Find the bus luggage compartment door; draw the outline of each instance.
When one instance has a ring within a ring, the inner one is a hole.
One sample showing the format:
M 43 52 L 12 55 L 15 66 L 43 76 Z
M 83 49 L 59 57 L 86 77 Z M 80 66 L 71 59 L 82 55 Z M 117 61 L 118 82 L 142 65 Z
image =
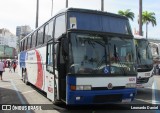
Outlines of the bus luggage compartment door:
M 54 75 L 51 73 L 47 72 L 48 77 L 47 75 L 46 79 L 47 77 L 47 98 L 48 98 L 53 101 L 54 101 L 54 92 L 55 94 L 54 87 Z

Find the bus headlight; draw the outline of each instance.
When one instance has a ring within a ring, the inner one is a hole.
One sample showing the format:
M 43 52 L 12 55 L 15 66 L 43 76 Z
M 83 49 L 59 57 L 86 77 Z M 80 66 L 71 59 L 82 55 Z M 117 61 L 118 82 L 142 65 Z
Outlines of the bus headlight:
M 92 89 L 91 85 L 82 85 L 72 86 L 71 84 L 71 88 L 70 86 L 71 90 L 91 90 Z
M 83 90 L 91 90 L 91 86 L 89 85 L 84 85 Z
M 128 88 L 136 88 L 136 83 L 127 83 L 125 87 Z
M 83 86 L 81 85 L 77 86 L 76 85 L 76 90 L 83 90 Z

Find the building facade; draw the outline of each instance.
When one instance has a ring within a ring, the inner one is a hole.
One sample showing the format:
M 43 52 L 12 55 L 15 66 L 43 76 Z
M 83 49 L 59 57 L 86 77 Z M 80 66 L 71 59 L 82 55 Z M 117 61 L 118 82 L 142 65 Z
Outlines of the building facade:
M 17 54 L 16 50 L 17 46 L 17 38 L 18 40 L 17 36 L 13 35 L 8 29 L 7 29 L 4 28 L 0 29 L 0 58 L 14 58 Z
M 16 36 L 21 39 L 22 38 L 28 34 L 32 31 L 30 26 L 26 25 L 24 26 L 17 26 L 16 29 Z
M 4 29 L 0 29 L 0 45 L 8 45 L 10 47 L 16 48 L 17 46 L 17 36 L 13 35 L 9 30 L 2 28 Z

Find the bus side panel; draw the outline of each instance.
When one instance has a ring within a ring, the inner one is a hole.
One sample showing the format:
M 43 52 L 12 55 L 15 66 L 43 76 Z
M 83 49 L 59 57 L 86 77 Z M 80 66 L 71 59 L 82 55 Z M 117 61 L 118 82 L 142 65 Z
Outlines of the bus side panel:
M 46 78 L 46 63 L 45 65 L 46 61 L 46 47 L 44 47 L 34 50 L 28 51 L 26 61 L 26 67 L 27 71 L 28 79 L 29 82 L 37 87 L 42 90 L 46 92 L 46 84 L 47 82 L 45 78 Z
M 136 94 L 136 88 L 125 88 L 126 84 L 130 83 L 134 83 L 136 86 L 136 77 L 83 77 L 67 76 L 67 94 L 66 98 L 67 104 L 71 105 L 78 104 L 101 104 L 125 102 L 132 102 Z M 92 90 L 71 90 L 70 86 L 72 85 L 76 85 L 79 86 L 90 85 L 92 86 Z M 112 83 L 113 87 L 121 87 L 123 88 L 111 89 L 107 89 L 107 87 L 109 83 Z

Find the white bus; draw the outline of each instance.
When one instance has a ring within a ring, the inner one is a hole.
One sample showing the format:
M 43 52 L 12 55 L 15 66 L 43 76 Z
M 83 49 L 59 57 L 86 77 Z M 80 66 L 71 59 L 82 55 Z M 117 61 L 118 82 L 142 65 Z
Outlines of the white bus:
M 157 62 L 160 60 L 160 44 L 158 43 L 150 42 L 151 50 L 153 58 L 154 61 Z
M 20 41 L 19 66 L 19 74 L 22 78 L 25 83 L 30 83 L 34 85 L 41 90 L 45 91 L 48 97 L 51 101 L 56 102 L 60 101 L 64 102 L 68 105 L 95 104 L 100 104 L 126 102 L 132 102 L 136 94 L 136 80 L 137 76 L 136 63 L 136 55 L 134 43 L 134 38 L 132 34 L 128 19 L 122 16 L 105 12 L 90 10 L 69 8 L 59 13 L 39 27 Z
M 154 79 L 153 78 L 153 68 L 154 70 L 153 65 L 154 65 L 151 49 L 149 42 L 147 39 L 141 36 L 140 36 L 136 35 L 138 36 L 134 36 L 135 40 L 136 51 L 137 55 L 136 53 L 137 59 L 137 70 L 138 74 L 137 79 L 137 86 L 138 88 L 142 88 L 151 87 L 153 83 Z

